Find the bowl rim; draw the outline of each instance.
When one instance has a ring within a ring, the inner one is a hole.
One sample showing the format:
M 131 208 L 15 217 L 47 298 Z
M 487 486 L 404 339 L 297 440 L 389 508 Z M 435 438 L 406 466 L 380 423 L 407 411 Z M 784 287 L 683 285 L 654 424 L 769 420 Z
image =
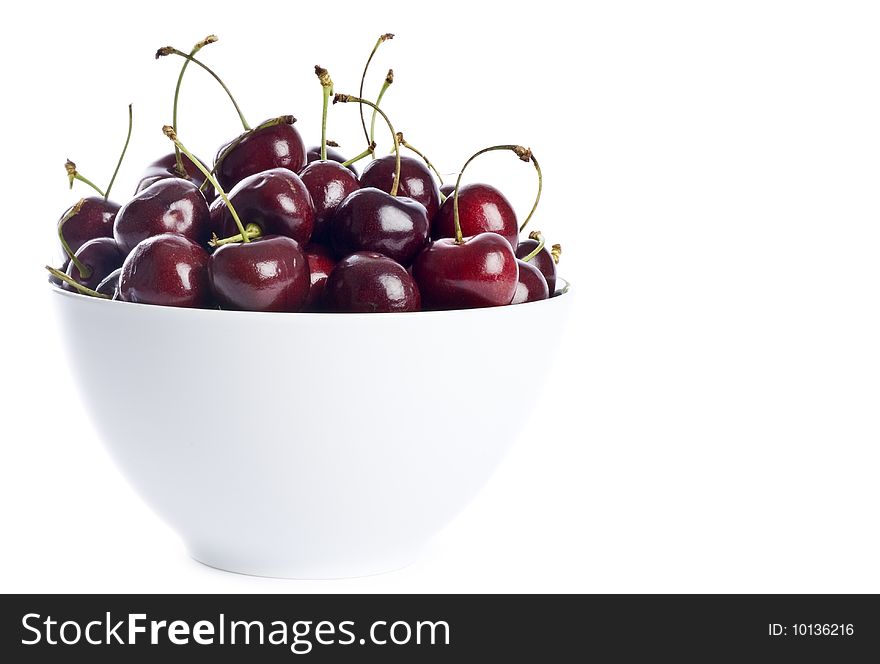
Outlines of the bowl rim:
M 178 312 L 203 313 L 214 316 L 251 316 L 274 317 L 317 318 L 327 319 L 334 318 L 350 318 L 386 320 L 390 317 L 435 317 L 455 315 L 464 315 L 497 310 L 505 311 L 512 307 L 518 310 L 522 307 L 537 308 L 556 305 L 552 303 L 565 297 L 566 301 L 571 295 L 571 283 L 564 278 L 556 277 L 564 285 L 557 290 L 553 296 L 544 300 L 523 303 L 516 305 L 408 312 L 383 312 L 378 315 L 374 313 L 308 312 L 272 312 L 233 310 L 214 308 L 201 308 L 177 307 L 166 305 L 150 305 L 95 297 L 64 289 L 49 281 L 50 290 L 57 295 L 91 302 L 98 306 L 118 306 L 154 309 Z

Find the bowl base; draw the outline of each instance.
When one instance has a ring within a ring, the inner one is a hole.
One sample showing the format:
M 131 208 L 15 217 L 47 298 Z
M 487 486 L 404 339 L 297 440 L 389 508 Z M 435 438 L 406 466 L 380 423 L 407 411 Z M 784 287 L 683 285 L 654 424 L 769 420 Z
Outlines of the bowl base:
M 372 576 L 397 571 L 407 567 L 414 563 L 420 556 L 420 549 L 376 557 L 345 561 L 339 560 L 295 560 L 285 561 L 254 558 L 249 559 L 222 551 L 193 547 L 189 547 L 189 554 L 192 559 L 208 567 L 222 571 L 250 576 L 299 580 L 331 580 Z

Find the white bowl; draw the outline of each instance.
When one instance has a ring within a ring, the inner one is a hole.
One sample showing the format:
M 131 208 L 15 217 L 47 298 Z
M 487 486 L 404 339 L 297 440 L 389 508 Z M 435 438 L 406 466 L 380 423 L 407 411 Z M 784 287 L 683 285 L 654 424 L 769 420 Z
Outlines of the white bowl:
M 410 563 L 429 539 L 464 508 L 490 476 L 522 427 L 549 364 L 534 353 L 554 350 L 570 306 L 571 293 L 534 303 L 485 309 L 394 314 L 277 314 L 159 307 L 90 298 L 55 288 L 53 298 L 76 378 L 95 425 L 119 467 L 149 505 L 183 537 L 194 559 L 221 569 L 261 576 L 323 578 L 366 575 L 398 568 Z

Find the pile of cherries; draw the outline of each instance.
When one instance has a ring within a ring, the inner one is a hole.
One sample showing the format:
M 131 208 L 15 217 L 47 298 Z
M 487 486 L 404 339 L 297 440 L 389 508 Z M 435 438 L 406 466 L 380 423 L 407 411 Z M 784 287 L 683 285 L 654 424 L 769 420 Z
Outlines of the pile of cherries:
M 82 199 L 65 212 L 58 224 L 58 235 L 67 260 L 60 269 L 47 267 L 55 284 L 95 297 L 155 305 L 259 311 L 396 312 L 497 306 L 546 299 L 555 293 L 559 244 L 548 249 L 538 231 L 522 241 L 518 238 L 537 207 L 541 192 L 541 170 L 531 150 L 518 145 L 500 145 L 481 150 L 466 161 L 454 185 L 445 185 L 432 163 L 397 132 L 379 105 L 394 76 L 390 70 L 375 103 L 363 99 L 364 77 L 378 46 L 393 35 L 381 35 L 369 56 L 358 96 L 335 94 L 328 71 L 314 67 L 324 93 L 321 145 L 307 149 L 289 114 L 250 127 L 222 80 L 194 55 L 217 37 L 203 39 L 188 54 L 171 47 L 160 48 L 155 57 L 174 55 L 184 58 L 175 93 L 172 124 L 162 128 L 175 150 L 147 167 L 132 198 L 121 206 L 108 198 L 131 137 L 132 112 L 129 106 L 129 134 L 109 186 L 103 191 L 79 173 L 71 161 L 66 164 L 71 187 L 76 179 L 94 188 L 100 196 Z M 187 150 L 176 134 L 178 97 L 185 71 L 192 62 L 208 72 L 224 87 L 241 119 L 243 132 L 220 148 L 211 169 Z M 462 174 L 475 157 L 494 150 L 508 150 L 535 167 L 539 190 L 533 208 L 521 226 L 506 196 L 490 184 L 461 184 Z M 348 161 L 326 137 L 329 100 L 335 103 L 357 103 L 368 148 Z M 374 135 L 377 116 L 388 125 L 394 144 L 394 153 L 376 159 Z M 371 160 L 360 175 L 352 164 L 369 156 Z M 369 130 L 364 115 L 364 107 L 373 109 Z M 419 158 L 401 155 L 402 146 L 412 150 Z

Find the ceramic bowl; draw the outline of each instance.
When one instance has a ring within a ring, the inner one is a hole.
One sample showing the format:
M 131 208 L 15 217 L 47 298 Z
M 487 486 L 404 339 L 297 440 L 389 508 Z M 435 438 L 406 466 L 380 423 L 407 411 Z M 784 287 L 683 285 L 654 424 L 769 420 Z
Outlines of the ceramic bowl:
M 434 535 L 468 504 L 491 475 L 525 423 L 532 397 L 523 392 L 541 387 L 549 362 L 533 362 L 527 387 L 523 380 L 523 360 L 535 347 L 553 353 L 571 304 L 571 292 L 544 301 L 496 308 L 393 314 L 282 314 L 172 308 L 96 299 L 54 288 L 52 298 L 81 396 L 101 437 L 118 466 L 147 503 L 181 535 L 194 559 L 216 568 L 255 575 L 303 578 L 358 576 L 396 569 L 410 563 Z

